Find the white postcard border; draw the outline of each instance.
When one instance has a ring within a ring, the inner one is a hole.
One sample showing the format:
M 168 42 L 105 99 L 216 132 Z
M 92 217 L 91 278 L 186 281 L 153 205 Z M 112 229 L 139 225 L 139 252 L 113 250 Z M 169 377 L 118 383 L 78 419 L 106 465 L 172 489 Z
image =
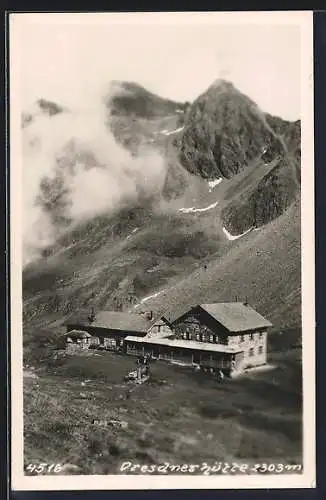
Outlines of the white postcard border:
M 12 412 L 11 443 L 12 465 L 12 489 L 17 490 L 112 490 L 160 489 L 211 489 L 304 488 L 315 487 L 315 296 L 314 229 L 314 151 L 313 90 L 313 32 L 312 11 L 284 12 L 155 13 L 110 14 L 104 13 L 83 13 L 79 14 L 45 13 L 11 14 L 9 23 L 10 35 L 10 176 L 11 180 L 10 193 L 10 221 L 11 331 L 11 404 Z M 19 27 L 21 22 L 105 23 L 186 23 L 246 24 L 255 23 L 299 25 L 302 33 L 301 54 L 302 165 L 301 201 L 302 213 L 302 313 L 303 334 L 303 393 L 304 437 L 303 442 L 304 454 L 304 474 L 237 476 L 142 475 L 54 476 L 31 477 L 23 475 L 23 448 L 22 319 L 22 169 L 20 139 L 21 117 L 19 67 Z

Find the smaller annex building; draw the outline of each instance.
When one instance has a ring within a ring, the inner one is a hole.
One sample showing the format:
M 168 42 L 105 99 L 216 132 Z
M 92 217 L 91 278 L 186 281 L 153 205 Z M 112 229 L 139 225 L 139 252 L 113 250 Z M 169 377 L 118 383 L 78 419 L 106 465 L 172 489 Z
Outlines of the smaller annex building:
M 230 375 L 240 372 L 247 368 L 263 365 L 267 362 L 267 330 L 273 325 L 246 303 L 234 302 L 236 303 L 218 303 L 198 305 L 181 314 L 162 318 L 170 327 L 172 334 L 156 336 L 146 335 L 142 337 L 132 335 L 128 335 L 125 339 L 127 353 L 137 355 L 148 355 L 154 358 L 190 365 L 196 365 L 213 372 L 221 370 Z
M 88 332 L 81 330 L 72 330 L 67 334 L 65 335 L 66 347 L 67 352 L 74 352 L 78 350 L 83 350 L 88 349 L 92 344 L 93 338 Z
M 173 333 L 167 321 L 161 318 L 153 318 L 153 313 L 134 313 L 110 311 L 101 311 L 89 314 L 87 312 L 71 315 L 65 323 L 66 328 L 66 332 L 65 336 L 67 349 L 73 350 L 74 346 L 82 348 L 95 348 L 125 352 L 125 339 L 129 336 L 140 338 L 147 336 L 154 337 L 158 335 L 168 335 Z

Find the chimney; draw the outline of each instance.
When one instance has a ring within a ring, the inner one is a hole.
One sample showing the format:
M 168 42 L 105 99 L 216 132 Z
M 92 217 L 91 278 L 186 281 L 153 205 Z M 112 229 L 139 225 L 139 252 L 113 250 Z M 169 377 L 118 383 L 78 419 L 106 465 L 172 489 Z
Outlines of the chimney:
M 248 303 L 248 299 L 246 296 L 244 303 L 245 307 L 246 306 L 250 305 Z
M 147 311 L 147 315 L 146 313 L 148 320 L 152 320 L 153 318 L 153 311 L 152 310 L 148 312 Z

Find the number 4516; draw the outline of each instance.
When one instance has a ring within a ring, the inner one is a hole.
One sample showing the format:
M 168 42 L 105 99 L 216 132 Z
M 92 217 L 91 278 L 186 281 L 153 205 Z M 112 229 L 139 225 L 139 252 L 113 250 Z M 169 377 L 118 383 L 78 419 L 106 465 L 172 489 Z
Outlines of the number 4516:
M 26 471 L 33 473 L 40 474 L 45 473 L 49 473 L 53 472 L 56 473 L 60 472 L 62 468 L 61 464 L 53 464 L 42 463 L 38 464 L 30 464 L 26 467 Z

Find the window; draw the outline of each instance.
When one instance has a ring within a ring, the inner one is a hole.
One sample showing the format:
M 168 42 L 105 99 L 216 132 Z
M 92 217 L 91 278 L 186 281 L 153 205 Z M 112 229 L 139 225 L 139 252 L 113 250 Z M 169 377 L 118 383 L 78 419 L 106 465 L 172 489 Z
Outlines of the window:
M 252 333 L 250 333 L 250 340 L 254 340 L 254 334 Z
M 240 337 L 240 342 L 244 342 L 245 341 L 245 337 L 246 336 L 242 335 Z
M 200 341 L 200 335 L 198 332 L 196 335 L 196 341 Z
M 206 334 L 202 334 L 202 341 L 205 342 L 207 341 L 207 337 Z
M 184 332 L 182 336 L 184 340 L 187 340 L 187 332 Z
M 249 355 L 251 358 L 254 354 L 254 350 L 255 349 L 251 348 L 249 350 Z
M 258 352 L 260 353 L 258 354 L 262 354 L 263 352 L 263 346 L 259 346 Z
M 212 335 L 210 335 L 209 340 L 212 344 L 214 341 L 214 336 Z
M 259 332 L 259 338 L 262 339 L 263 337 L 263 332 Z

